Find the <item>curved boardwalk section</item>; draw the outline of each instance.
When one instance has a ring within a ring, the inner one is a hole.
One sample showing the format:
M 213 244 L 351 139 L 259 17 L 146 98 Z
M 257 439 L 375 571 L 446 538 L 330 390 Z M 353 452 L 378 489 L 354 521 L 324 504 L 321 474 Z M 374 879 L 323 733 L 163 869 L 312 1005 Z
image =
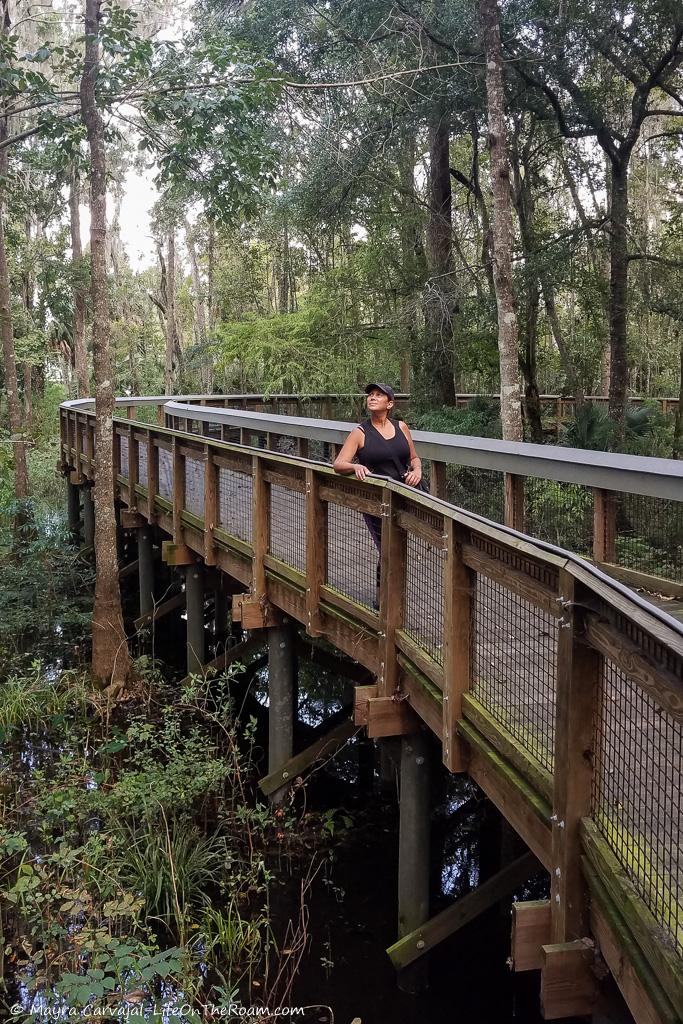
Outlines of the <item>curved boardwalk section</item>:
M 320 440 L 318 422 L 293 421 L 291 435 L 283 418 L 247 428 L 228 411 L 199 409 L 179 402 L 166 409 L 166 425 L 133 418 L 117 421 L 117 479 L 121 501 L 143 522 L 161 530 L 175 564 L 200 559 L 244 585 L 239 605 L 245 625 L 268 627 L 283 612 L 372 671 L 376 683 L 357 689 L 355 718 L 373 736 L 409 736 L 426 727 L 438 738 L 449 770 L 469 773 L 506 817 L 550 875 L 551 896 L 548 904 L 516 904 L 512 955 L 517 968 L 541 967 L 543 1006 L 547 1017 L 589 1011 L 594 992 L 596 944 L 638 1021 L 677 1021 L 683 1004 L 683 810 L 681 768 L 683 745 L 683 628 L 681 624 L 576 555 L 460 509 L 439 498 L 383 480 L 358 481 L 336 476 L 327 465 L 300 456 Z M 83 485 L 93 474 L 94 420 L 87 404 L 67 403 L 62 410 L 62 461 L 73 486 Z M 380 516 L 382 528 L 381 575 L 377 593 L 377 555 L 362 516 Z M 230 442 L 236 431 L 243 442 L 267 434 L 272 449 Z

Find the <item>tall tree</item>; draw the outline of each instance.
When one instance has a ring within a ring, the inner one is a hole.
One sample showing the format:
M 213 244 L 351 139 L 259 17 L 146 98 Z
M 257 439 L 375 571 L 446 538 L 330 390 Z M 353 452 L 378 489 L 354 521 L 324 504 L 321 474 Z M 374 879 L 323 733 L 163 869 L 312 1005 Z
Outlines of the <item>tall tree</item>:
M 518 354 L 518 333 L 512 273 L 512 254 L 513 236 L 509 164 L 508 162 L 502 51 L 497 0 L 479 0 L 480 19 L 483 30 L 486 58 L 486 88 L 488 116 L 491 185 L 493 197 L 493 269 L 498 315 L 498 339 L 500 370 L 502 435 L 505 440 L 519 441 L 523 439 L 521 408 L 521 396 Z
M 130 666 L 122 612 L 117 559 L 114 475 L 113 421 L 115 401 L 112 357 L 109 338 L 109 309 L 106 261 L 106 156 L 104 123 L 97 101 L 97 89 L 100 66 L 99 40 L 102 0 L 85 0 L 85 54 L 80 86 L 81 116 L 86 129 L 90 155 L 90 240 L 93 362 L 95 390 L 96 467 L 94 488 L 96 577 L 92 639 L 92 669 L 94 677 L 107 683 L 112 692 L 116 692 L 124 685 Z
M 9 166 L 7 142 L 10 122 L 7 100 L 3 98 L 0 110 L 0 333 L 2 337 L 2 347 L 10 429 L 14 458 L 14 491 L 18 503 L 25 506 L 29 488 L 22 406 L 20 398 L 11 304 L 11 283 L 7 256 L 5 222 L 6 218 L 6 194 Z M 10 0 L 2 0 L 1 13 L 0 40 L 4 45 L 9 36 L 12 28 Z M 15 516 L 15 540 L 19 538 L 25 519 L 25 508 L 20 507 Z
M 86 342 L 86 299 L 83 275 L 83 259 L 81 235 L 80 210 L 81 193 L 79 168 L 75 160 L 70 170 L 69 195 L 70 227 L 72 256 L 73 332 L 73 347 L 78 397 L 89 397 L 90 386 Z

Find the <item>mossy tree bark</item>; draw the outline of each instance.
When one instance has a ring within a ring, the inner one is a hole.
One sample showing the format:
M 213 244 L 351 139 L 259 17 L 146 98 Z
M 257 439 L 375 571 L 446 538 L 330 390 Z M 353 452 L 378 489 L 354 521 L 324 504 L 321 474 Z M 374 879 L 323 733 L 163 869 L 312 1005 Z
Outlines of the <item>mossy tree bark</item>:
M 123 622 L 117 560 L 113 452 L 114 382 L 109 335 L 109 307 L 106 268 L 106 156 L 103 119 L 97 105 L 96 86 L 99 69 L 99 23 L 101 15 L 101 0 L 85 0 L 85 60 L 80 86 L 81 112 L 89 143 L 91 172 L 90 208 L 91 214 L 90 237 L 93 364 L 95 386 L 96 464 L 94 493 L 96 578 L 92 636 L 92 670 L 94 677 L 107 685 L 113 694 L 123 687 L 129 670 L 129 656 Z
M 521 411 L 521 393 L 518 357 L 518 331 L 514 297 L 512 271 L 512 245 L 513 241 L 510 180 L 505 119 L 503 64 L 497 0 L 480 0 L 479 9 L 485 44 L 486 60 L 486 86 L 488 117 L 491 183 L 493 199 L 493 269 L 498 315 L 498 336 L 501 392 L 501 413 L 502 433 L 505 440 L 519 441 L 523 439 Z

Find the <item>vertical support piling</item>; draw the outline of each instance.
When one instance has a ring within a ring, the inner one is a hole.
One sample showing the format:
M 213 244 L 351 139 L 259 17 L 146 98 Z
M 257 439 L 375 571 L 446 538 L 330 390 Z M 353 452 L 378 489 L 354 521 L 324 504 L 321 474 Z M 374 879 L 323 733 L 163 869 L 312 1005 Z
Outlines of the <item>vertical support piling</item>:
M 83 543 L 86 548 L 94 548 L 95 528 L 95 512 L 91 485 L 87 484 L 82 488 L 83 498 Z
M 80 535 L 80 498 L 78 485 L 67 481 L 67 518 L 70 537 L 73 543 L 77 545 Z
M 427 921 L 429 916 L 430 787 L 429 745 L 426 735 L 421 732 L 401 738 L 400 808 L 398 884 L 398 932 L 400 938 L 411 932 Z M 399 972 L 398 987 L 405 992 L 416 993 L 424 990 L 428 985 L 427 964 L 424 957 Z
M 295 703 L 296 691 L 295 682 L 296 668 L 292 629 L 287 625 L 279 625 L 268 628 L 269 727 L 269 774 L 277 771 L 293 754 L 293 739 L 295 716 Z M 272 802 L 279 802 L 284 791 L 275 791 L 271 798 Z
M 198 562 L 185 568 L 185 585 L 187 620 L 187 674 L 202 673 L 205 662 L 204 600 L 204 567 L 202 563 Z
M 152 535 L 152 530 L 148 525 L 137 529 L 138 569 L 139 595 L 139 612 L 141 616 L 152 612 L 154 605 L 154 584 L 155 580 Z

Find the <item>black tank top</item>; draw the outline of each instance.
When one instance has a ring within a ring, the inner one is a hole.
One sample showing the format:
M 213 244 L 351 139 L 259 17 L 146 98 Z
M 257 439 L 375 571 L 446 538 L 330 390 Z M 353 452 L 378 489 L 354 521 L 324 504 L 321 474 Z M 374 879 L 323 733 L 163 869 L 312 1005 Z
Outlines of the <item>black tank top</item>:
M 404 474 L 408 471 L 410 458 L 410 451 L 408 442 L 397 421 L 388 417 L 388 422 L 393 424 L 395 431 L 394 437 L 387 439 L 374 427 L 369 419 L 359 425 L 365 436 L 364 446 L 357 451 L 358 462 L 368 468 L 372 473 L 385 476 L 398 481 L 402 481 Z

